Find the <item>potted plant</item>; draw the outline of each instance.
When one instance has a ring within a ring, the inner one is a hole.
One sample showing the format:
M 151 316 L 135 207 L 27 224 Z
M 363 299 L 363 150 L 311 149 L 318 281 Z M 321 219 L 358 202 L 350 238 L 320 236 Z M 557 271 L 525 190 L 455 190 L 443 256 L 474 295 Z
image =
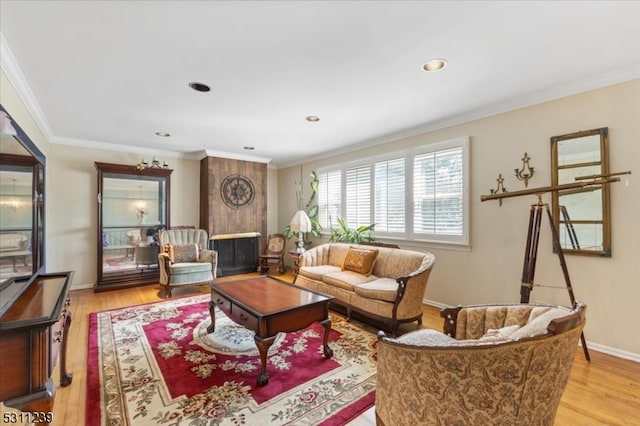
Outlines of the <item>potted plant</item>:
M 371 234 L 375 228 L 375 224 L 365 225 L 360 226 L 354 229 L 350 228 L 342 217 L 338 217 L 338 225 L 336 228 L 332 228 L 330 241 L 335 242 L 345 242 L 358 244 L 364 241 L 368 242 L 374 240 Z
M 303 209 L 311 221 L 311 231 L 307 233 L 304 233 L 303 238 L 306 246 L 310 245 L 309 235 L 316 237 L 320 236 L 320 231 L 323 229 L 318 220 L 318 206 L 314 202 L 316 197 L 319 181 L 314 170 L 310 175 L 311 179 L 310 185 L 311 189 L 311 195 L 308 201 L 303 208 L 302 205 L 302 193 L 301 189 L 296 190 L 296 194 L 298 209 Z M 292 230 L 290 225 L 287 225 L 284 229 L 283 234 L 289 239 L 295 237 L 297 237 L 298 233 Z

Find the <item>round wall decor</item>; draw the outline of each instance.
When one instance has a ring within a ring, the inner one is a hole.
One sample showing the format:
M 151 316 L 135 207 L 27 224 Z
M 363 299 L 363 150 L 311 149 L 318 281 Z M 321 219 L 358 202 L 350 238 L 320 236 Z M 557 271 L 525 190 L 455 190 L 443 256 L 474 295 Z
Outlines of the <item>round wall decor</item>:
M 249 178 L 241 175 L 228 175 L 221 184 L 221 195 L 223 200 L 228 206 L 236 209 L 247 206 L 254 200 L 255 194 L 255 189 L 253 184 Z

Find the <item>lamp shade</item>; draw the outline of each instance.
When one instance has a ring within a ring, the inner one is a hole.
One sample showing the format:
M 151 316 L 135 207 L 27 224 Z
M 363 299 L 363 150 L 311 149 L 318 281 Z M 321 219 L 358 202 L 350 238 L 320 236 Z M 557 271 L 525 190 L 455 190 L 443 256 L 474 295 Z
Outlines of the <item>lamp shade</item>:
M 291 230 L 295 232 L 310 232 L 312 228 L 311 221 L 306 213 L 302 210 L 298 210 L 291 219 L 290 224 Z

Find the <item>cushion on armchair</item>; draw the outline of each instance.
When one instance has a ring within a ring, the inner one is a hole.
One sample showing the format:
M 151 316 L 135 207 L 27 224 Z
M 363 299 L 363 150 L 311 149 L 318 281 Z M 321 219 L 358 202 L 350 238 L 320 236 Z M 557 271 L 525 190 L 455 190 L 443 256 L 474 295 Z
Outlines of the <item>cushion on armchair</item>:
M 165 244 L 165 251 L 169 256 L 172 263 L 184 263 L 197 262 L 199 258 L 200 252 L 200 246 L 197 244 Z

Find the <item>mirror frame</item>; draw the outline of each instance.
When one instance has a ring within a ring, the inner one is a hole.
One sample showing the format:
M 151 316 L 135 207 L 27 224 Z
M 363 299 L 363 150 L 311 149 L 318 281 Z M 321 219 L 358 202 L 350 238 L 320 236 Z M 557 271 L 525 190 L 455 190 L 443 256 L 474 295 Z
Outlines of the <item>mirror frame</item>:
M 552 186 L 560 184 L 559 179 L 559 170 L 564 169 L 586 167 L 600 166 L 600 174 L 605 175 L 609 174 L 609 159 L 608 150 L 609 146 L 608 131 L 607 127 L 600 128 L 551 137 L 551 174 Z M 587 137 L 599 135 L 600 161 L 596 161 L 581 163 L 577 163 L 566 166 L 559 165 L 558 152 L 558 145 L 560 142 Z M 593 186 L 586 190 L 593 190 L 593 188 L 601 189 L 601 194 L 602 220 L 583 220 L 571 221 L 580 223 L 593 224 L 602 223 L 602 249 L 598 250 L 594 249 L 592 250 L 568 247 L 562 247 L 565 254 L 574 254 L 607 257 L 611 257 L 611 247 L 610 198 L 609 185 Z M 560 237 L 560 224 L 565 222 L 560 215 L 560 202 L 561 191 L 552 191 L 552 214 L 556 230 Z M 591 175 L 594 173 L 586 173 L 583 175 Z
M 31 275 L 17 276 L 11 278 L 23 278 L 28 277 L 32 279 L 46 270 L 45 241 L 46 237 L 45 226 L 45 175 L 46 157 L 5 108 L 0 103 L 0 111 L 5 112 L 17 134 L 12 137 L 30 154 L 31 157 L 21 155 L 7 154 L 0 154 L 0 161 L 4 164 L 23 166 L 32 168 L 32 190 L 31 194 L 33 202 L 32 205 L 32 235 L 31 239 L 32 255 L 32 271 Z M 4 283 L 0 281 L 0 286 Z
M 130 272 L 107 274 L 103 273 L 103 210 L 102 195 L 104 191 L 104 178 L 112 174 L 120 175 L 133 180 L 140 180 L 142 177 L 164 179 L 165 185 L 165 199 L 163 216 L 167 222 L 163 224 L 166 229 L 170 229 L 170 176 L 173 170 L 162 168 L 151 168 L 137 169 L 136 166 L 118 164 L 95 162 L 95 166 L 97 170 L 97 201 L 98 205 L 97 212 L 98 216 L 97 233 L 97 280 L 94 288 L 95 292 L 131 287 L 159 282 L 159 268 L 154 271 L 142 271 L 134 269 Z

